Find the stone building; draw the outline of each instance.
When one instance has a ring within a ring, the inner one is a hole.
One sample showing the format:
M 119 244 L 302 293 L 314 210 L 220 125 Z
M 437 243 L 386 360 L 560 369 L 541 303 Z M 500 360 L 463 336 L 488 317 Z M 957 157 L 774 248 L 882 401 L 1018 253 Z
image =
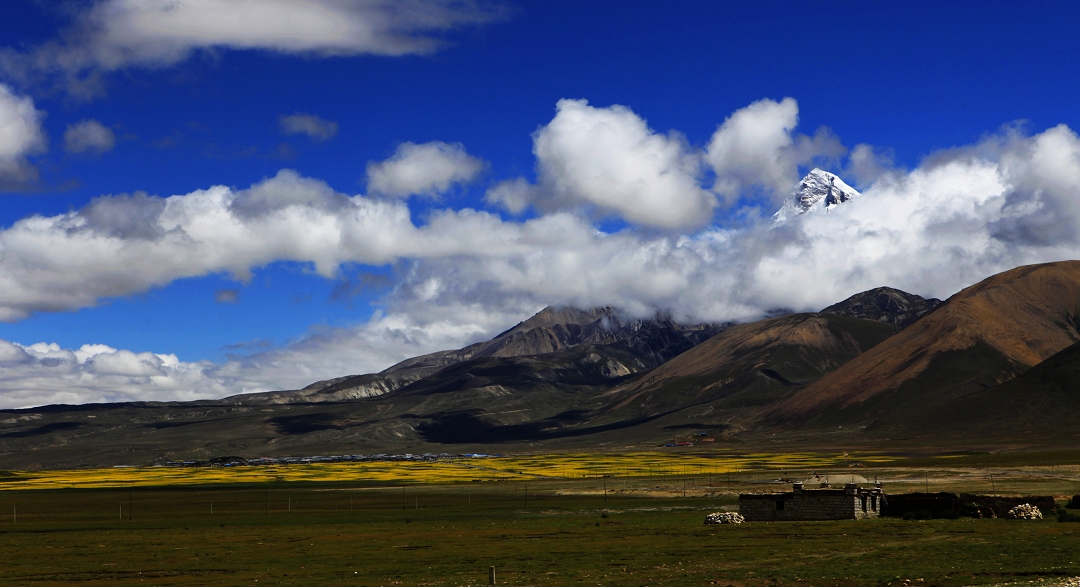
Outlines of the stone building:
M 804 489 L 802 483 L 793 483 L 791 492 L 766 494 L 743 494 L 739 496 L 739 512 L 748 521 L 795 521 L 818 520 L 847 520 L 879 517 L 883 504 L 884 494 L 880 484 L 870 489 L 864 489 L 853 483 L 846 484 L 843 489 Z

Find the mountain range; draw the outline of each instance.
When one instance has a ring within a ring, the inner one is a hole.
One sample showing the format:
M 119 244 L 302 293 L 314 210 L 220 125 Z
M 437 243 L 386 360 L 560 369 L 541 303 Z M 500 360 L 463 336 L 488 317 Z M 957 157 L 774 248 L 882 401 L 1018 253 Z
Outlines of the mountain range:
M 660 314 L 648 318 L 628 316 L 614 308 L 546 308 L 496 337 L 460 348 L 411 358 L 378 373 L 351 375 L 311 384 L 303 389 L 239 395 L 217 400 L 49 406 L 0 412 L 0 468 L 37 468 L 149 463 L 230 455 L 256 456 L 414 452 L 481 452 L 645 447 L 709 437 L 716 447 L 872 447 L 877 450 L 990 448 L 1039 446 L 1070 447 L 1080 443 L 1080 411 L 1074 408 L 1080 383 L 1080 260 L 1019 267 L 985 279 L 941 302 L 884 286 L 857 294 L 814 313 L 795 313 L 742 324 L 697 324 Z M 836 206 L 857 196 L 823 172 L 809 176 L 792 197 L 793 204 Z

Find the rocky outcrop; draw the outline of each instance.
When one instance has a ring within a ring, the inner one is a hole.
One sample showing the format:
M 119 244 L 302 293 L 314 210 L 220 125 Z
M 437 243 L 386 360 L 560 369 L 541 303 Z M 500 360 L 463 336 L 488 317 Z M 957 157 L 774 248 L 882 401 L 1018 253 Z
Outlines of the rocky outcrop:
M 872 320 L 898 326 L 902 328 L 916 321 L 942 304 L 941 300 L 934 298 L 927 299 L 920 296 L 889 287 L 880 287 L 853 295 L 845 300 L 821 310 L 820 313 L 846 316 Z

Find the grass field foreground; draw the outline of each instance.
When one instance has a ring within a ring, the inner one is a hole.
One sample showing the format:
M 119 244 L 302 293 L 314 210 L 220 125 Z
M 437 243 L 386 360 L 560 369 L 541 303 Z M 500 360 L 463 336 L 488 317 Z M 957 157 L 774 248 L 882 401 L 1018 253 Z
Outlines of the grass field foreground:
M 383 488 L 182 488 L 119 490 L 32 490 L 0 494 L 5 506 L 17 505 L 17 521 L 10 510 L 0 520 L 0 575 L 5 586 L 79 585 L 84 586 L 292 585 L 297 586 L 486 585 L 488 567 L 495 565 L 500 585 L 728 585 L 743 586 L 798 585 L 931 585 L 954 586 L 1054 580 L 1080 575 L 1080 525 L 1052 521 L 962 520 L 751 523 L 735 526 L 702 526 L 705 512 L 735 507 L 734 496 L 656 498 L 616 492 L 604 496 L 561 492 L 565 483 L 521 483 Z
M 792 585 L 906 587 L 984 585 L 1051 587 L 1080 575 L 1080 524 L 1059 522 L 1052 516 L 1038 522 L 988 519 L 748 523 L 737 526 L 703 526 L 706 512 L 736 509 L 738 493 L 786 490 L 783 477 L 802 478 L 814 471 L 834 476 L 858 471 L 882 478 L 891 492 L 916 490 L 1068 495 L 1080 492 L 1080 468 L 1067 459 L 1017 461 L 979 455 L 918 460 L 829 454 L 741 455 L 649 453 L 645 454 L 525 456 L 427 463 L 379 463 L 191 469 L 148 468 L 10 473 L 0 477 L 0 583 L 17 587 L 155 585 L 429 586 L 486 585 L 488 566 L 495 566 L 500 585 L 599 585 L 603 586 L 722 585 L 761 587 Z

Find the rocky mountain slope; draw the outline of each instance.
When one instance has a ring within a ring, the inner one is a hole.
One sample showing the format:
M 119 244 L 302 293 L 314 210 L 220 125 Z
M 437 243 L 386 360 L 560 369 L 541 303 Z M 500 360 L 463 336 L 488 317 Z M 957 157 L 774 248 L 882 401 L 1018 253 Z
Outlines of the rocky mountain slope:
M 444 368 L 461 362 L 485 357 L 504 358 L 553 353 L 584 345 L 602 345 L 619 343 L 635 357 L 626 364 L 620 363 L 611 365 L 610 370 L 627 374 L 650 369 L 705 340 L 724 329 L 724 325 L 680 323 L 660 314 L 652 319 L 627 318 L 609 306 L 587 310 L 549 307 L 490 340 L 479 342 L 456 350 L 442 351 L 408 359 L 376 374 L 352 375 L 314 383 L 300 390 L 279 391 L 238 395 L 225 399 L 239 405 L 303 403 L 347 400 L 378 396 L 397 390 L 434 374 Z
M 658 414 L 695 413 L 684 425 L 715 429 L 751 427 L 761 410 L 788 397 L 885 340 L 899 329 L 895 326 L 875 321 L 825 314 L 794 314 L 786 316 L 735 326 L 682 354 L 648 373 L 609 392 L 611 405 L 604 420 L 635 418 Z
M 645 447 L 705 432 L 718 440 L 716 446 L 836 446 L 870 442 L 892 447 L 905 439 L 924 445 L 996 446 L 1006 442 L 1040 442 L 1052 447 L 1079 443 L 1080 411 L 1073 409 L 1080 371 L 1080 262 L 1072 261 L 1016 268 L 963 290 L 930 312 L 936 301 L 885 288 L 864 292 L 826 309 L 833 313 L 795 314 L 729 327 L 683 325 L 667 319 L 627 320 L 606 307 L 587 311 L 548 309 L 489 341 L 405 361 L 384 372 L 323 382 L 304 391 L 189 402 L 48 406 L 25 410 L 0 410 L 0 468 L 132 464 L 233 454 L 249 456 L 357 453 L 587 449 L 596 446 Z M 386 385 L 378 394 L 358 395 L 357 388 L 372 383 Z
M 881 287 L 856 294 L 845 300 L 822 309 L 820 313 L 846 316 L 873 320 L 890 324 L 903 328 L 936 309 L 943 302 L 935 298 L 927 299 L 889 287 Z
M 782 222 L 799 215 L 817 211 L 827 212 L 836 206 L 849 201 L 860 196 L 859 192 L 847 184 L 835 174 L 816 168 L 808 173 L 797 185 L 792 194 L 780 209 L 773 216 L 774 222 Z

